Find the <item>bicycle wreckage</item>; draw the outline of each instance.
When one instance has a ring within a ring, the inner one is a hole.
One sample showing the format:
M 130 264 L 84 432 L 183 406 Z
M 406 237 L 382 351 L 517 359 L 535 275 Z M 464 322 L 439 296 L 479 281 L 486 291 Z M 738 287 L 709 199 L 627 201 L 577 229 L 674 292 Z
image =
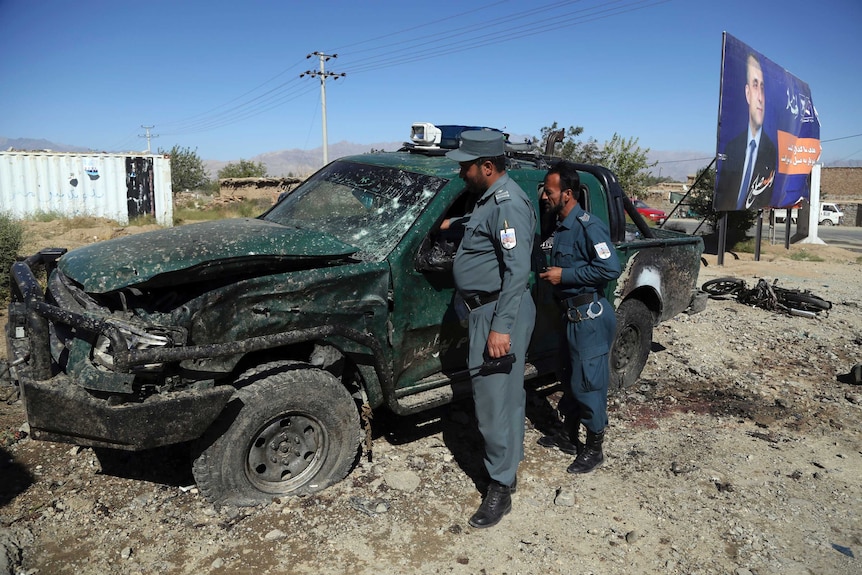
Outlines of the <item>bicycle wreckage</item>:
M 779 287 L 777 277 L 772 283 L 761 277 L 754 286 L 749 288 L 745 280 L 734 277 L 724 277 L 707 281 L 702 286 L 702 290 L 708 293 L 711 299 L 726 296 L 733 296 L 741 303 L 769 310 L 782 312 L 792 315 L 811 318 L 815 318 L 821 312 L 828 312 L 832 306 L 831 302 L 811 293 L 810 291 Z

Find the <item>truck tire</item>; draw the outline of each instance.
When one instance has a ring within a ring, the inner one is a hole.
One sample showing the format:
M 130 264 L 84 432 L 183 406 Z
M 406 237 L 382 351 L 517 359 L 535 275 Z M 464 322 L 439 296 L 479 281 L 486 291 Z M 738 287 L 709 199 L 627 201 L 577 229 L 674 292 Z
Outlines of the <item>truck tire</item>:
M 275 497 L 307 494 L 319 491 L 343 479 L 356 462 L 360 437 L 360 426 L 358 409 L 348 390 L 328 372 L 298 362 L 276 362 L 261 365 L 242 374 L 236 382 L 238 389 L 220 416 L 192 447 L 193 473 L 198 487 L 205 498 L 217 505 L 224 504 L 246 506 L 269 502 Z
M 646 363 L 651 348 L 654 318 L 652 313 L 642 301 L 635 299 L 630 299 L 623 302 L 616 311 L 617 319 L 617 330 L 610 356 L 610 369 L 611 373 L 609 391 L 613 392 L 632 385 L 637 381 Z
M 833 221 L 830 219 L 824 219 L 824 220 L 819 221 L 820 225 L 831 226 L 833 225 Z

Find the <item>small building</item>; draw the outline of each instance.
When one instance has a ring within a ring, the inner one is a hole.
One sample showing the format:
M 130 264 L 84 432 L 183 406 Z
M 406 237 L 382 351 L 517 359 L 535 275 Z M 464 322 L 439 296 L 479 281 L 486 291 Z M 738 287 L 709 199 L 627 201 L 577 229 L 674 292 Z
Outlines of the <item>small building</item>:
M 170 159 L 166 155 L 154 154 L 80 153 L 41 151 L 0 151 L 0 211 L 20 220 L 43 213 L 51 213 L 69 217 L 84 216 L 105 217 L 126 226 L 131 219 L 147 215 L 154 216 L 158 225 L 173 226 L 173 206 Z
M 303 178 L 292 177 L 256 177 L 234 178 L 224 178 L 219 180 L 219 196 L 226 199 L 265 199 L 275 203 L 282 194 L 290 191 L 303 181 Z

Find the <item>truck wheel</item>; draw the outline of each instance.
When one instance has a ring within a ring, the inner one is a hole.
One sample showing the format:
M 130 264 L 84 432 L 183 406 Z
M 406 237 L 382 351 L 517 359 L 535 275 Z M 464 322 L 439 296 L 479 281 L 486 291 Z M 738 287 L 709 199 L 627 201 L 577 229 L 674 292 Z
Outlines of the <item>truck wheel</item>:
M 268 502 L 278 496 L 309 494 L 323 489 L 343 479 L 356 461 L 360 437 L 359 414 L 353 399 L 347 389 L 329 373 L 302 363 L 276 362 L 259 366 L 242 374 L 236 383 L 239 388 L 220 416 L 193 446 L 193 473 L 200 492 L 212 503 L 245 506 Z
M 634 384 L 639 377 L 644 367 L 650 351 L 653 329 L 653 314 L 644 303 L 636 299 L 630 299 L 623 302 L 616 311 L 618 325 L 615 338 L 611 351 L 610 360 L 611 379 L 609 391 L 615 391 Z
M 825 219 L 821 221 L 820 220 L 820 225 L 831 226 L 833 225 L 833 221 L 830 219 Z

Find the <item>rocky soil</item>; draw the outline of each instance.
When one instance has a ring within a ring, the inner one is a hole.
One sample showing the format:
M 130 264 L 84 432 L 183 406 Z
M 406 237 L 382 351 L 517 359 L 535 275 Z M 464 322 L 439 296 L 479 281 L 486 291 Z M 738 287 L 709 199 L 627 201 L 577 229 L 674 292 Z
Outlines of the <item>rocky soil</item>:
M 564 471 L 572 458 L 536 445 L 551 416 L 560 391 L 554 385 L 529 393 L 526 449 L 512 511 L 495 529 L 470 529 L 466 520 L 480 502 L 481 445 L 469 401 L 406 420 L 375 413 L 372 457 L 364 456 L 345 481 L 314 496 L 277 500 L 262 508 L 212 508 L 195 489 L 184 449 L 162 449 L 140 454 L 109 452 L 29 440 L 23 410 L 8 387 L 0 387 L 0 527 L 0 574 L 304 574 L 627 574 L 634 573 L 768 575 L 862 573 L 862 388 L 847 375 L 862 358 L 862 261 L 852 252 L 821 246 L 766 247 L 759 263 L 745 253 L 719 267 L 709 255 L 699 282 L 722 276 L 780 278 L 780 285 L 809 289 L 835 304 L 829 315 L 811 319 L 746 307 L 733 300 L 710 300 L 705 312 L 668 321 L 655 329 L 653 351 L 639 383 L 612 399 L 604 467 L 587 476 L 573 477 Z M 826 261 L 789 259 L 804 251 Z M 125 233 L 111 228 L 91 235 Z

